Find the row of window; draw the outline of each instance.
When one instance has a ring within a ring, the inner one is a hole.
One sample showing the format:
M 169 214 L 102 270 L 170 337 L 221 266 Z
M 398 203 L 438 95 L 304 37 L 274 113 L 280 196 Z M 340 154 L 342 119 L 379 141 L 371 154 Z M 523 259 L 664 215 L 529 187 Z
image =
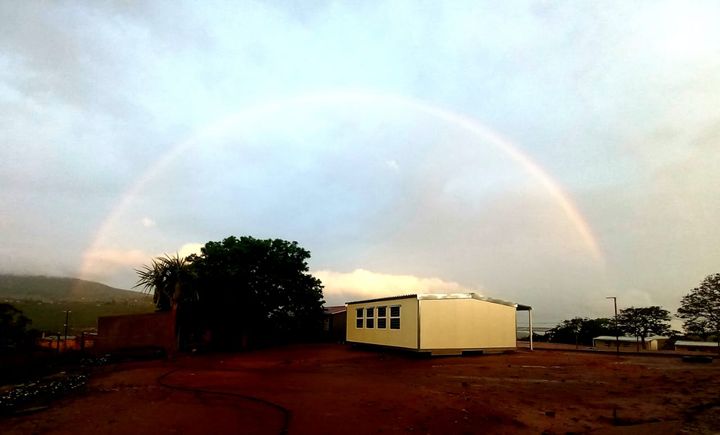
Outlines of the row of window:
M 384 306 L 378 306 L 378 307 L 356 308 L 356 328 L 377 329 L 386 329 L 388 320 L 388 307 Z M 400 306 L 389 306 L 389 317 L 390 329 L 400 329 Z

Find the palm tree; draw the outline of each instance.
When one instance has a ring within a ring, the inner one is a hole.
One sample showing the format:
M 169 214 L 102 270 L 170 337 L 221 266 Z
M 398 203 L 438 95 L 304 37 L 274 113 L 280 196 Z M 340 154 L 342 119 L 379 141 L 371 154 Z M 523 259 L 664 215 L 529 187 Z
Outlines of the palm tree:
M 197 294 L 193 289 L 193 272 L 190 263 L 186 257 L 181 257 L 176 253 L 174 257 L 169 255 L 153 258 L 151 265 L 144 265 L 142 269 L 136 269 L 139 279 L 134 287 L 143 287 L 147 292 L 153 291 L 153 301 L 158 311 L 169 311 L 177 308 L 180 303 L 197 299 Z
M 191 259 L 179 256 L 176 252 L 175 256 L 166 255 L 152 259 L 151 265 L 144 265 L 142 269 L 136 269 L 139 279 L 134 287 L 143 287 L 147 292 L 153 291 L 153 300 L 157 311 L 171 312 L 175 323 L 175 332 L 180 349 L 185 348 L 192 341 L 198 325 L 195 313 L 198 309 L 197 304 L 199 297 L 195 284 L 195 277 Z

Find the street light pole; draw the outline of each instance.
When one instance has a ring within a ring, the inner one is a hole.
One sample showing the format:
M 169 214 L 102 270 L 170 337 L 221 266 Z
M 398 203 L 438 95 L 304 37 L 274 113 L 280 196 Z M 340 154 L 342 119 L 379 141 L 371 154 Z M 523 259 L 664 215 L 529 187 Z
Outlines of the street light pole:
M 613 299 L 614 305 L 614 322 L 616 337 L 616 353 L 619 357 L 619 339 L 618 322 L 617 301 L 617 297 L 613 296 L 611 297 L 606 297 L 606 299 Z
M 69 319 L 69 314 L 72 312 L 69 310 L 65 310 L 65 314 L 66 314 L 65 318 L 64 331 L 64 349 L 67 350 L 68 331 Z

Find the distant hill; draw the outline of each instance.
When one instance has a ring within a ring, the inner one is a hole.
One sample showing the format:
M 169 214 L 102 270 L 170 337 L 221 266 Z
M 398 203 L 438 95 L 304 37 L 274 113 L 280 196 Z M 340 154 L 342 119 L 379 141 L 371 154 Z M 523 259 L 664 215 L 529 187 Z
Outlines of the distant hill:
M 32 320 L 32 327 L 44 331 L 56 333 L 64 330 L 65 310 L 70 310 L 69 323 L 69 334 L 74 334 L 93 329 L 97 326 L 97 317 L 102 316 L 153 312 L 152 296 L 144 293 L 114 288 L 100 283 L 72 278 L 38 276 L 8 275 L 0 274 L 0 302 L 9 302 Z
M 148 300 L 152 297 L 145 293 L 114 288 L 100 283 L 72 278 L 0 274 L 0 300 L 9 299 L 29 299 L 49 302 L 58 301 L 74 301 L 81 302 L 140 301 Z

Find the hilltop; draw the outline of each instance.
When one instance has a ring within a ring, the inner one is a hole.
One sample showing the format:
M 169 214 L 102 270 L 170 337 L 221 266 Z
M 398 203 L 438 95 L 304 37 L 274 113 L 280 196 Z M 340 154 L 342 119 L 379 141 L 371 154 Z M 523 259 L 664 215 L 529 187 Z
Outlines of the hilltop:
M 44 331 L 54 332 L 63 330 L 65 316 L 64 311 L 70 310 L 69 332 L 72 334 L 94 329 L 97 325 L 97 317 L 102 316 L 153 312 L 154 308 L 151 295 L 140 292 L 114 288 L 101 283 L 73 278 L 0 274 L 0 302 L 7 302 L 19 309 L 32 321 L 32 327 Z
M 74 278 L 20 275 L 0 274 L 0 300 L 11 299 L 36 300 L 45 302 L 66 301 L 84 302 L 139 301 L 147 300 L 151 297 L 145 293 L 114 288 L 101 283 Z

